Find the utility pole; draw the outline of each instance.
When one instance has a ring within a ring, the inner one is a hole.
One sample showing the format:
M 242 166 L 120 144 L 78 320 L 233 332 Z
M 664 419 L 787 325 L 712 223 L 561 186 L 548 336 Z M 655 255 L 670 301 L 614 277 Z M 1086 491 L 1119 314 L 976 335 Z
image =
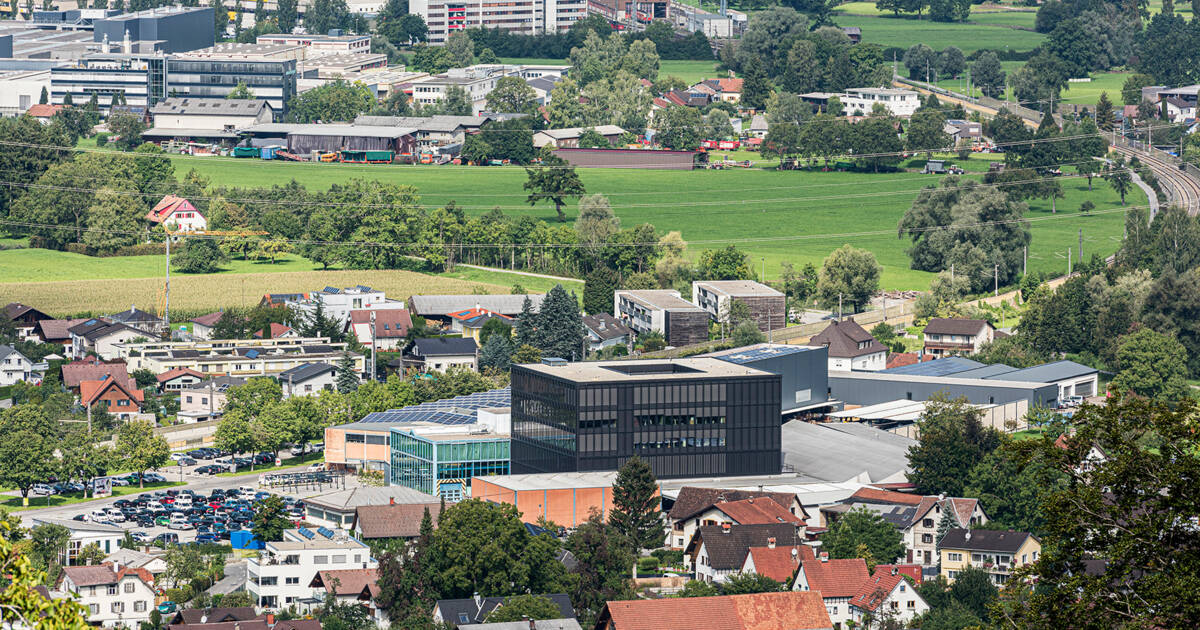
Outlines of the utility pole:
M 376 310 L 371 310 L 370 313 L 371 339 L 371 359 L 370 372 L 372 382 L 377 380 L 376 368 L 377 364 L 376 359 L 376 341 L 377 337 L 376 314 Z
M 1084 260 L 1083 247 L 1083 243 L 1082 228 L 1079 228 L 1078 233 L 1078 247 L 1079 259 L 1081 262 Z
M 994 296 L 998 296 L 998 264 L 994 264 Z
M 1023 246 L 1023 269 L 1022 276 L 1027 275 L 1027 268 L 1028 250 L 1028 246 Z
M 842 302 L 843 294 L 839 292 L 838 321 L 842 321 L 843 313 Z
M 167 341 L 171 340 L 171 329 L 169 312 L 170 304 L 170 254 L 171 234 L 166 231 L 165 244 L 165 251 L 166 257 L 165 272 L 164 308 L 163 315 L 164 325 L 167 332 Z
M 1068 259 L 1067 273 L 1068 277 L 1072 272 L 1072 248 L 1068 247 L 1068 254 L 1067 261 Z

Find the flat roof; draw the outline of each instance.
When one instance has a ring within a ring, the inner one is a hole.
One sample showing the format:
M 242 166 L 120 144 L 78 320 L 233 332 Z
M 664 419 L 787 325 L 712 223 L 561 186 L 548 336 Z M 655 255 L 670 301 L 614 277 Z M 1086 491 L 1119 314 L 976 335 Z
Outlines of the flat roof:
M 986 367 L 984 363 L 961 357 L 952 356 L 893 368 L 881 371 L 881 373 L 933 376 L 945 376 L 979 368 Z
M 591 472 L 538 473 L 534 474 L 499 475 L 476 478 L 512 491 L 545 490 L 584 488 L 611 487 L 615 481 L 617 474 L 616 470 Z
M 990 380 L 1002 378 L 1009 381 L 1014 381 L 1042 383 L 1053 383 L 1063 379 L 1079 377 L 1098 373 L 1098 370 L 1069 360 L 1062 360 L 1027 368 L 1014 370 L 997 376 L 986 377 Z
M 290 123 L 266 123 L 245 128 L 243 132 L 256 133 L 268 133 L 293 134 L 320 136 L 348 136 L 398 138 L 416 133 L 418 129 L 412 128 L 364 126 L 358 126 L 347 124 L 312 124 Z
M 269 55 L 292 51 L 302 51 L 306 48 L 299 44 L 271 43 L 260 44 L 256 43 L 245 43 L 236 42 L 232 43 L 218 43 L 211 47 L 178 53 L 178 56 L 187 58 L 201 56 L 207 57 L 213 55 L 235 55 L 246 54 Z
M 309 541 L 278 541 L 265 543 L 267 547 L 279 551 L 325 550 L 326 549 L 368 549 L 366 545 L 352 538 L 347 538 L 346 540 L 316 539 Z
M 748 376 L 771 376 L 771 373 L 714 358 L 695 357 L 680 359 L 657 359 L 618 361 L 577 362 L 556 366 L 541 364 L 522 364 L 522 368 L 549 376 L 553 376 L 580 383 L 621 382 L 638 382 L 668 380 L 683 380 Z
M 829 379 L 854 379 L 872 381 L 882 381 L 952 385 L 983 387 L 1003 387 L 1027 390 L 1036 390 L 1046 386 L 1046 383 L 1039 382 L 1017 381 L 994 379 L 982 379 L 888 373 L 884 372 L 829 372 Z
M 731 296 L 783 296 L 783 293 L 771 287 L 761 283 L 749 280 L 724 280 L 722 281 L 694 281 L 695 285 L 708 288 L 716 292 Z
M 666 310 L 687 310 L 704 311 L 700 307 L 682 298 L 675 291 L 666 289 L 657 290 L 619 290 L 620 295 L 628 297 L 650 308 Z
M 816 346 L 763 343 L 750 346 L 725 350 L 707 354 L 702 356 L 717 358 L 734 363 L 743 364 L 762 359 L 785 356 L 816 350 L 821 347 Z

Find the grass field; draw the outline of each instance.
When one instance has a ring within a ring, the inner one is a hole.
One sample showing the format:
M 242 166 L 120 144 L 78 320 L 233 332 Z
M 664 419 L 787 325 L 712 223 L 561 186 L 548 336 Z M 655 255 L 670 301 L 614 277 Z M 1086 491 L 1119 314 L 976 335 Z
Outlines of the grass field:
M 209 311 L 224 307 L 256 305 L 263 294 L 270 292 L 302 292 L 315 290 L 325 286 L 350 286 L 361 284 L 384 290 L 387 294 L 403 299 L 415 294 L 509 293 L 512 281 L 502 285 L 440 277 L 406 271 L 390 270 L 386 271 L 317 271 L 262 273 L 226 273 L 192 276 L 176 274 L 172 276 L 171 307 L 173 313 Z M 152 258 L 161 263 L 160 257 L 131 257 L 115 259 L 90 259 L 63 252 L 43 250 L 24 250 L 37 254 L 42 264 L 53 265 L 56 260 L 65 267 L 79 269 L 86 279 L 45 282 L 35 281 L 38 276 L 18 272 L 0 273 L 0 299 L 38 305 L 39 309 L 56 316 L 90 313 L 96 314 L 126 309 L 132 304 L 147 310 L 156 310 L 163 283 L 161 275 L 98 279 L 103 271 L 116 269 L 110 261 L 129 260 L 131 265 L 138 266 L 137 258 Z M 0 251 L 0 268 L 13 269 L 6 261 L 14 251 Z M 102 266 L 90 267 L 93 261 Z
M 562 281 L 556 279 L 544 278 L 519 274 L 490 271 L 459 266 L 455 270 L 436 274 L 440 277 L 476 284 L 506 286 L 511 287 L 518 284 L 528 291 L 536 293 L 543 293 L 551 289 L 558 284 L 563 284 L 567 290 L 581 293 L 584 282 L 577 280 Z
M 1060 103 L 1076 105 L 1093 109 L 1101 93 L 1107 92 L 1110 101 L 1117 107 L 1121 107 L 1121 88 L 1130 74 L 1126 72 L 1106 72 L 1102 73 L 1092 73 L 1090 82 L 1071 82 L 1061 94 Z M 939 87 L 966 94 L 966 74 L 956 79 L 946 79 L 936 82 Z M 1000 62 L 1009 76 L 1025 62 Z M 980 91 L 973 87 L 971 96 L 980 97 Z
M 839 26 L 856 26 L 862 29 L 863 41 L 889 47 L 907 48 L 918 43 L 923 43 L 938 51 L 953 44 L 968 54 L 978 49 L 1012 50 L 1021 51 L 1032 50 L 1044 40 L 1045 36 L 1036 32 L 1017 30 L 989 24 L 941 23 L 909 18 L 876 17 L 857 15 L 839 15 L 834 19 Z
M 716 71 L 717 61 L 689 60 L 662 60 L 660 64 L 659 77 L 674 76 L 691 85 L 707 78 L 714 78 L 725 75 Z M 503 63 L 524 64 L 563 64 L 570 63 L 566 60 L 560 59 L 528 58 L 500 58 Z
M 582 169 L 578 172 L 588 191 L 607 195 L 624 226 L 650 222 L 661 231 L 680 230 L 691 246 L 691 255 L 739 240 L 738 246 L 749 252 L 757 266 L 765 256 L 768 278 L 776 277 L 782 262 L 819 264 L 829 252 L 845 243 L 874 251 L 884 267 L 883 286 L 890 288 L 921 289 L 928 285 L 929 274 L 909 270 L 904 242 L 896 238 L 895 226 L 921 187 L 935 183 L 936 178 L 913 173 L 880 174 L 734 169 L 719 171 L 656 171 L 652 173 L 612 169 Z M 193 167 L 213 180 L 232 185 L 257 185 L 294 178 L 317 190 L 356 175 L 417 186 L 423 202 L 435 207 L 453 200 L 474 215 L 499 206 L 507 213 L 554 221 L 554 211 L 550 206 L 529 207 L 525 201 L 523 168 L 436 167 L 402 166 L 387 167 L 271 162 L 256 162 L 252 169 L 230 158 L 177 158 L 178 173 Z M 1088 195 L 1086 181 L 1064 180 L 1067 198 L 1059 201 L 1059 214 L 1048 220 L 1035 221 L 1030 268 L 1056 272 L 1062 264 L 1053 252 L 1065 249 L 1081 226 L 1098 251 L 1112 253 L 1123 230 L 1119 213 L 1079 217 L 1075 210 Z M 1092 197 L 1098 211 L 1119 206 L 1119 199 L 1098 179 Z M 986 163 L 998 156 L 978 155 L 962 165 L 972 171 L 986 170 Z M 1050 217 L 1048 201 L 1034 200 L 1029 217 Z M 1144 195 L 1135 190 L 1128 203 L 1144 204 Z M 508 277 L 491 281 L 508 288 L 515 281 Z M 470 171 L 471 187 L 463 187 L 464 171 Z M 566 211 L 573 218 L 573 203 Z

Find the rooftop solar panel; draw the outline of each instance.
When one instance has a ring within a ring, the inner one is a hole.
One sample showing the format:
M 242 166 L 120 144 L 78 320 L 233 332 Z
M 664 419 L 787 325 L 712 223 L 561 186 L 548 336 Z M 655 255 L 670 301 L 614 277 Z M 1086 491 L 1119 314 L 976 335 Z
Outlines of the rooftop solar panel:
M 984 367 L 984 363 L 960 357 L 947 357 L 945 358 L 898 367 L 882 371 L 881 373 L 890 374 L 902 374 L 928 376 L 952 376 L 958 373 L 977 368 Z

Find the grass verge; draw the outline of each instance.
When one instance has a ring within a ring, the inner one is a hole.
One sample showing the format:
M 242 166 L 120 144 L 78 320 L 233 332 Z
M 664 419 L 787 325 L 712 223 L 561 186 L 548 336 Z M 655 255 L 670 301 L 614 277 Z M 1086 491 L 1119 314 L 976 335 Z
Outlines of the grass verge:
M 310 453 L 297 457 L 293 457 L 284 461 L 283 465 L 279 466 L 259 466 L 252 470 L 248 469 L 234 472 L 218 473 L 216 477 L 239 477 L 267 473 L 277 472 L 283 470 L 292 469 L 307 465 L 319 461 L 323 461 L 323 453 Z
M 0 506 L 11 511 L 20 511 L 87 503 L 105 498 L 116 498 L 184 485 L 180 482 L 163 482 L 159 483 L 147 483 L 143 489 L 135 485 L 125 486 L 114 486 L 112 497 L 95 498 L 91 497 L 84 498 L 81 494 L 75 493 L 45 497 L 31 497 L 29 506 L 23 506 L 21 496 L 5 497 L 0 502 Z

